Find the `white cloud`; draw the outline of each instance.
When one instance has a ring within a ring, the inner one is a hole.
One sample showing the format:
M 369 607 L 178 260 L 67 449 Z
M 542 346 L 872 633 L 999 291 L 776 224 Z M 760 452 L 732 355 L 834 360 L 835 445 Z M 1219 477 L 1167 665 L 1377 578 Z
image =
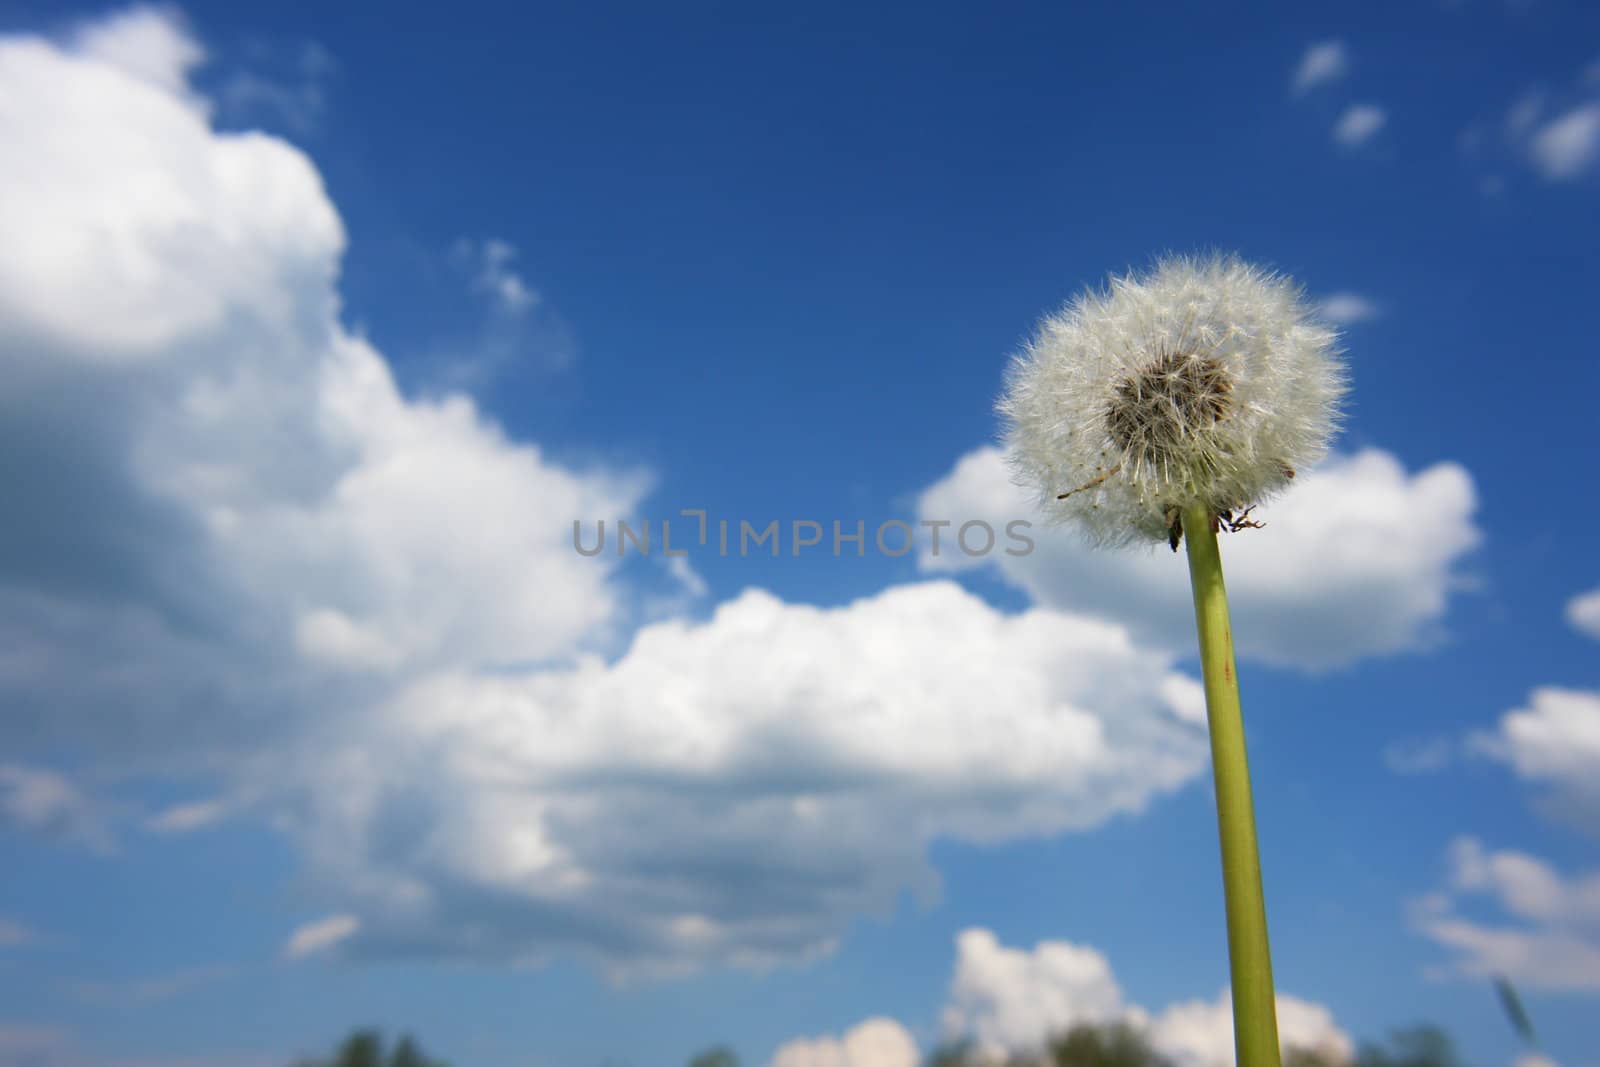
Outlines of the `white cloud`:
M 145 821 L 145 829 L 158 833 L 186 833 L 212 826 L 226 818 L 232 809 L 232 805 L 227 799 L 217 798 L 173 806 L 155 814 Z
M 474 328 L 447 341 L 433 341 L 423 360 L 433 387 L 447 391 L 480 392 L 502 375 L 517 371 L 557 372 L 564 369 L 574 360 L 577 346 L 565 324 L 544 303 L 540 295 L 514 267 L 519 253 L 510 242 L 496 238 L 479 241 L 462 238 L 453 243 L 449 257 L 454 267 L 466 277 L 470 291 L 481 299 L 489 311 Z
M 1443 769 L 1456 759 L 1457 745 L 1451 738 L 1434 737 L 1425 739 L 1392 742 L 1384 748 L 1382 755 L 1385 765 L 1396 774 L 1424 774 Z
M 1451 888 L 1463 892 L 1491 893 L 1515 917 L 1539 922 L 1585 924 L 1600 927 L 1600 873 L 1567 882 L 1550 866 L 1532 856 L 1512 851 L 1486 852 L 1479 841 L 1470 837 L 1461 837 L 1452 843 L 1450 854 L 1452 865 Z
M 1444 462 L 1411 475 L 1388 453 L 1369 448 L 1354 455 L 1335 457 L 1297 478 L 1292 489 L 1256 513 L 1268 527 L 1230 536 L 1224 545 L 1235 640 L 1240 655 L 1280 664 L 1324 668 L 1424 646 L 1436 637 L 1451 594 L 1465 585 L 1458 564 L 1481 538 L 1472 518 L 1477 503 L 1471 477 L 1458 465 Z M 1071 531 L 1043 528 L 1032 531 L 1037 548 L 1025 557 L 994 553 L 978 561 L 946 548 L 937 559 L 925 554 L 923 568 L 939 573 L 987 565 L 1041 604 L 1123 620 L 1140 636 L 1184 652 L 1192 646 L 1192 610 L 1185 560 L 1161 547 L 1159 551 L 1090 549 Z M 1032 497 L 1013 485 L 1000 450 L 988 446 L 966 454 L 946 477 L 922 493 L 916 509 L 923 520 L 985 520 L 998 530 L 1014 519 L 1036 516 Z
M 218 134 L 182 84 L 185 51 L 160 34 L 102 24 L 93 52 L 31 38 L 0 38 L 0 95 L 26 105 L 0 110 L 0 150 L 31 165 L 0 170 L 0 324 L 0 440 L 8 508 L 32 517 L 0 554 L 0 729 L 9 744 L 69 750 L 125 773 L 209 773 L 237 812 L 270 820 L 303 849 L 308 876 L 336 915 L 291 937 L 288 955 L 341 941 L 342 951 L 519 960 L 578 955 L 619 973 L 794 960 L 827 951 L 860 913 L 890 911 L 904 890 L 937 891 L 926 849 L 938 837 L 993 841 L 1093 827 L 1193 781 L 1205 764 L 1192 683 L 1116 625 L 1042 609 L 1008 617 L 946 582 L 918 584 L 824 611 L 749 591 L 701 623 L 653 623 L 610 665 L 591 654 L 615 646 L 628 604 L 611 561 L 578 557 L 568 541 L 573 517 L 630 515 L 643 489 L 638 479 L 558 465 L 536 446 L 511 440 L 461 395 L 418 400 L 401 394 L 381 353 L 338 322 L 343 227 L 309 159 L 263 134 Z M 65 793 L 45 805 L 37 772 L 14 770 L 7 782 L 10 817 L 88 830 Z M 206 802 L 157 814 L 151 829 L 193 829 L 221 813 Z
M 1574 179 L 1589 171 L 1600 158 L 1600 101 L 1576 106 L 1542 124 L 1531 136 L 1528 142 L 1530 157 L 1537 170 L 1548 180 L 1557 181 Z
M 0 1022 L 0 1062 L 31 1064 L 37 1062 L 53 1066 L 52 1058 L 62 1050 L 67 1040 L 66 1032 L 57 1027 L 16 1023 Z
M 1365 142 L 1378 133 L 1386 123 L 1387 113 L 1384 108 L 1369 104 L 1356 104 L 1347 108 L 1334 125 L 1333 138 L 1346 148 L 1353 148 Z
M 755 590 L 723 605 L 703 625 L 670 620 L 645 627 L 620 661 L 518 676 L 443 675 L 415 684 L 383 711 L 384 735 L 332 753 L 308 753 L 296 765 L 309 776 L 294 826 L 327 883 L 359 904 L 366 923 L 358 947 L 528 960 L 571 949 L 617 972 L 671 972 L 714 962 L 758 966 L 829 951 L 855 914 L 887 912 L 906 888 L 929 896 L 938 885 L 925 850 L 939 836 L 987 842 L 1091 827 L 1191 781 L 1204 767 L 1204 734 L 1168 703 L 1174 678 L 1164 657 L 1142 651 L 1115 625 L 1043 611 L 1005 616 L 949 582 L 902 586 L 833 610 L 790 605 Z
M 1540 859 L 1513 851 L 1487 852 L 1477 839 L 1462 836 L 1450 848 L 1451 870 L 1447 888 L 1414 902 L 1413 923 L 1422 934 L 1456 952 L 1449 969 L 1455 974 L 1472 977 L 1504 976 L 1528 988 L 1600 992 L 1600 872 L 1567 877 Z M 1503 912 L 1497 925 L 1469 919 L 1458 911 L 1462 896 L 1487 897 Z
M 992 1060 L 1036 1052 L 1050 1039 L 1079 1024 L 1125 1023 L 1145 1032 L 1153 1047 L 1182 1067 L 1232 1067 L 1234 1050 L 1231 999 L 1226 989 L 1214 1000 L 1176 1003 L 1155 1015 L 1127 1001 L 1104 955 L 1090 947 L 1063 941 L 1041 941 L 1032 950 L 1002 946 L 990 931 L 975 927 L 959 934 L 957 963 L 944 1016 L 946 1036 L 970 1039 L 979 1055 Z M 1280 992 L 1277 999 L 1280 1038 L 1284 1048 L 1317 1049 L 1341 1060 L 1349 1058 L 1353 1044 L 1326 1007 Z
M 1226 988 L 1212 1001 L 1199 1000 L 1171 1005 L 1152 1020 L 1149 1031 L 1152 1045 L 1178 1067 L 1233 1067 L 1235 1050 L 1231 994 Z M 1355 1047 L 1348 1034 L 1336 1024 L 1329 1008 L 1281 992 L 1276 999 L 1280 1045 L 1285 1049 L 1298 1049 L 1316 1052 L 1336 1063 L 1350 1062 Z
M 1565 615 L 1569 624 L 1590 637 L 1600 640 L 1600 587 L 1586 593 L 1573 597 L 1566 606 Z
M 491 298 L 499 310 L 509 315 L 522 315 L 538 304 L 539 296 L 511 266 L 518 254 L 513 244 L 501 239 L 493 239 L 477 242 L 462 238 L 456 244 L 452 254 L 473 272 L 473 288 Z
M 1543 687 L 1532 692 L 1529 705 L 1504 714 L 1495 731 L 1476 734 L 1469 741 L 1476 750 L 1507 763 L 1524 780 L 1553 787 L 1548 801 L 1561 813 L 1578 818 L 1592 828 L 1600 828 L 1600 692 Z
M 11 947 L 28 943 L 33 940 L 35 936 L 26 926 L 0 916 L 0 947 Z
M 1358 324 L 1378 318 L 1382 313 L 1381 307 L 1367 297 L 1351 292 L 1339 292 L 1330 295 L 1319 302 L 1318 307 L 1321 316 L 1337 325 L 1346 326 Z
M 126 74 L 138 58 L 182 70 L 161 37 L 114 20 L 88 34 L 117 64 L 29 37 L 0 39 L 0 94 L 28 104 L 0 114 L 0 146 L 31 164 L 0 175 L 0 355 L 9 383 L 0 405 L 0 447 L 21 458 L 4 485 L 13 506 L 35 518 L 0 562 L 0 687 L 21 709 L 11 725 L 39 739 L 89 733 L 115 751 L 147 738 L 165 753 L 182 718 L 197 745 L 213 745 L 219 732 L 283 729 L 282 723 L 352 699 L 346 686 L 404 663 L 407 672 L 556 659 L 608 637 L 622 609 L 609 561 L 576 558 L 565 528 L 575 515 L 629 514 L 642 488 L 636 478 L 562 468 L 533 446 L 511 441 L 460 395 L 415 402 L 402 396 L 380 352 L 339 325 L 336 279 L 344 231 L 310 160 L 280 140 L 258 134 L 215 134 L 202 108 L 163 80 Z M 161 715 L 166 730 L 136 727 L 136 714 Z
M 66 778 L 52 771 L 12 764 L 0 764 L 0 828 L 12 828 L 49 837 L 104 853 L 111 850 L 111 838 L 94 803 Z
M 283 948 L 283 956 L 288 959 L 300 959 L 328 949 L 356 934 L 360 927 L 360 920 L 352 915 L 333 915 L 303 925 L 295 929 Z
M 86 1002 L 119 1006 L 146 1005 L 171 999 L 198 987 L 211 986 L 234 977 L 238 972 L 236 968 L 224 965 L 212 965 L 187 968 L 172 972 L 150 976 L 113 980 L 73 980 L 64 987 L 76 998 Z
M 0 202 L 0 226 L 8 235 L 0 257 L 0 337 L 8 364 L 22 363 L 26 384 L 90 364 L 116 363 L 224 376 L 244 360 L 265 361 L 264 344 L 293 342 L 298 357 L 281 370 L 305 370 L 308 327 L 326 335 L 328 289 L 343 242 L 343 230 L 308 160 L 284 143 L 256 134 L 213 136 L 200 107 L 161 84 L 30 37 L 0 41 L 0 92 L 28 106 L 8 109 L 0 120 L 0 142 L 11 157 L 31 160 L 29 168 L 9 170 Z M 142 35 L 107 37 L 127 26 L 116 20 L 92 34 L 102 49 L 125 49 L 124 64 L 141 55 Z M 229 338 L 245 349 L 231 357 L 218 343 Z M 148 61 L 170 70 L 171 58 L 152 53 Z
M 1564 87 L 1535 86 L 1520 93 L 1497 119 L 1475 122 L 1462 133 L 1462 147 L 1467 154 L 1494 163 L 1508 162 L 1527 166 L 1550 182 L 1572 181 L 1596 172 L 1600 159 L 1600 98 L 1596 94 L 1597 81 L 1585 70 Z M 1504 190 L 1505 180 L 1500 174 L 1490 174 L 1479 178 L 1497 193 Z
M 971 1039 L 980 1054 L 994 1059 L 1007 1053 L 1039 1048 L 1051 1037 L 1081 1023 L 1101 1024 L 1122 1020 L 1130 1010 L 1104 956 L 1092 948 L 1063 941 L 1042 941 L 1031 950 L 1005 946 L 987 929 L 975 928 L 962 931 L 957 940 L 958 956 L 943 1020 L 946 1035 Z
M 1541 89 L 1533 89 L 1525 92 L 1514 101 L 1506 113 L 1503 125 L 1505 134 L 1508 139 L 1517 140 L 1526 136 L 1545 113 L 1549 104 L 1548 94 Z
M 263 43 L 253 49 L 255 61 L 269 63 L 273 69 L 269 74 L 254 69 L 237 71 L 220 87 L 218 98 L 224 117 L 235 122 L 276 120 L 298 134 L 311 134 L 319 126 L 328 105 L 327 83 L 339 67 L 331 53 L 319 43 L 308 42 L 289 52 Z
M 1328 84 L 1338 80 L 1346 74 L 1348 67 L 1348 54 L 1342 42 L 1335 39 L 1308 46 L 1291 80 L 1291 89 L 1297 94 L 1304 93 L 1320 85 Z
M 139 6 L 80 26 L 73 36 L 73 50 L 82 55 L 113 67 L 166 92 L 178 95 L 186 93 L 189 73 L 205 60 L 205 51 L 185 30 L 180 17 L 171 9 L 152 6 Z
M 796 1039 L 781 1046 L 770 1061 L 770 1067 L 918 1067 L 920 1057 L 915 1040 L 905 1027 L 893 1019 L 878 1017 L 863 1021 L 845 1033 L 841 1039 L 828 1036 L 806 1039 Z

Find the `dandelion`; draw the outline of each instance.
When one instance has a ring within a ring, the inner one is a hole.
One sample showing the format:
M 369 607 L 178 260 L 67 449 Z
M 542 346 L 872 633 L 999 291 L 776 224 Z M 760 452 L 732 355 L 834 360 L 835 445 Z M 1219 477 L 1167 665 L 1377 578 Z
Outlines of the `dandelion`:
M 999 410 L 1007 425 L 1007 451 L 1018 482 L 1035 490 L 1051 519 L 1074 525 L 1102 546 L 1167 540 L 1173 549 L 1187 542 L 1217 797 L 1234 1010 L 1236 1061 L 1239 1067 L 1279 1067 L 1280 1058 L 1270 957 L 1248 766 L 1217 532 L 1259 526 L 1250 512 L 1325 454 L 1346 384 L 1333 330 L 1318 321 L 1295 284 L 1230 256 L 1165 259 L 1149 275 L 1114 277 L 1107 291 L 1082 293 L 1063 312 L 1046 319 L 1012 368 Z
M 1193 506 L 1219 517 L 1261 503 L 1325 453 L 1343 386 L 1343 371 L 1334 356 L 1335 332 L 1315 319 L 1296 286 L 1234 258 L 1165 259 L 1149 277 L 1115 277 L 1107 292 L 1084 292 L 1065 311 L 1046 320 L 1014 365 L 1000 411 L 1009 423 L 1008 452 L 1020 482 L 1037 490 L 1051 518 L 1077 525 L 1099 544 L 1169 539 L 1176 519 Z

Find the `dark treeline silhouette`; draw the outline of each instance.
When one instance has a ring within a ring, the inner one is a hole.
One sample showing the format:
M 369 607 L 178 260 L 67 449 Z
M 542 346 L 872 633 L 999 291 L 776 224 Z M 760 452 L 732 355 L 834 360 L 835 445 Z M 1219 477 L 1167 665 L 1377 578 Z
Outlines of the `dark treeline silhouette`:
M 450 1067 L 446 1062 L 427 1056 L 409 1035 L 403 1036 L 393 1047 L 386 1050 L 382 1036 L 377 1030 L 363 1029 L 354 1032 L 344 1040 L 331 1058 L 299 1061 L 294 1067 Z
M 1125 1024 L 1075 1026 L 1050 1041 L 1042 1055 L 1015 1057 L 1002 1067 L 1177 1067 L 1171 1060 L 1153 1048 L 1141 1030 Z M 1285 1051 L 1283 1067 L 1463 1067 L 1449 1037 L 1436 1026 L 1422 1025 L 1392 1032 L 1386 1043 L 1364 1043 L 1352 1061 L 1346 1061 L 1313 1050 L 1290 1048 Z M 360 1030 L 348 1036 L 331 1058 L 300 1061 L 295 1067 L 450 1067 L 446 1062 L 425 1055 L 418 1044 L 408 1035 L 386 1050 L 381 1034 L 374 1030 Z M 977 1056 L 968 1044 L 948 1044 L 935 1049 L 925 1060 L 925 1067 L 994 1067 L 993 1061 Z M 740 1067 L 739 1056 L 726 1046 L 716 1046 L 691 1057 L 686 1067 Z
M 1156 1050 L 1140 1029 L 1120 1024 L 1075 1026 L 1049 1042 L 1043 1055 L 1016 1056 L 1003 1067 L 1175 1067 L 1173 1061 Z M 1290 1047 L 1284 1052 L 1283 1067 L 1463 1067 L 1448 1036 L 1435 1026 L 1422 1025 L 1393 1032 L 1386 1043 L 1365 1043 L 1350 1062 L 1320 1051 Z M 939 1047 L 927 1058 L 926 1067 L 992 1067 L 992 1062 L 974 1054 L 969 1045 L 955 1044 Z

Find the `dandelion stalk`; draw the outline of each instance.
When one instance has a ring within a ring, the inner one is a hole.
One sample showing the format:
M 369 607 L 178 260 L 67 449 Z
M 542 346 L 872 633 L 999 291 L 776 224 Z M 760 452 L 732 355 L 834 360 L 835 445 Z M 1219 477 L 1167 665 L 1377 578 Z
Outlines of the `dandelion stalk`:
M 1198 505 L 1186 509 L 1182 517 L 1191 577 L 1208 719 L 1217 805 L 1228 934 L 1237 1067 L 1280 1067 L 1280 1055 L 1270 954 L 1251 788 L 1226 593 L 1213 513 Z
M 1238 1067 L 1279 1067 L 1280 1057 L 1261 875 L 1228 609 L 1217 542 L 1218 522 L 1234 531 L 1257 527 L 1249 513 L 1325 454 L 1346 384 L 1333 330 L 1323 324 L 1294 283 L 1229 256 L 1163 259 L 1150 274 L 1116 277 L 1105 291 L 1087 291 L 1043 323 L 1013 365 L 999 410 L 1005 421 L 1008 456 L 1019 483 L 1033 489 L 1052 518 L 1074 524 L 1093 542 L 1106 546 L 1187 540 L 1215 778 L 1223 869 Z

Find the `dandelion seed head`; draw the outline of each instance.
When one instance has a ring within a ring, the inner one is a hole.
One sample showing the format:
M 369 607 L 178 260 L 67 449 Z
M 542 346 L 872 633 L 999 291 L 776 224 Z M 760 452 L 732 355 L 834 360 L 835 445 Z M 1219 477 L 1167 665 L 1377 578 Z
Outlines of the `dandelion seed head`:
M 1149 274 L 1113 277 L 1106 289 L 1082 292 L 1064 310 L 1045 319 L 1012 365 L 999 410 L 1005 422 L 1007 451 L 1017 482 L 1037 492 L 1043 508 L 1053 520 L 1075 524 L 1099 544 L 1166 540 L 1172 511 L 1203 503 L 1213 514 L 1261 503 L 1324 455 L 1338 419 L 1345 381 L 1335 330 L 1319 319 L 1294 282 L 1229 256 L 1163 258 Z

